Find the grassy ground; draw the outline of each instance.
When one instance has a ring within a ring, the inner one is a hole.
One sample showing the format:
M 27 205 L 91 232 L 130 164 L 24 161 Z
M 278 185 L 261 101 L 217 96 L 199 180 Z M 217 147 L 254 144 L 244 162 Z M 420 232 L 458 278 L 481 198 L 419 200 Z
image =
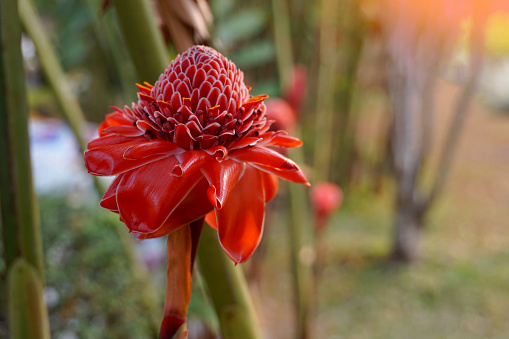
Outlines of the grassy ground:
M 423 259 L 412 267 L 396 267 L 385 264 L 383 260 L 391 246 L 392 224 L 390 188 L 378 196 L 355 192 L 346 197 L 346 205 L 332 221 L 328 231 L 329 254 L 319 291 L 319 306 L 313 329 L 313 338 L 501 338 L 509 337 L 509 116 L 490 112 L 476 104 L 466 124 L 450 180 L 443 195 L 429 216 L 428 227 L 421 240 Z M 268 249 L 264 275 L 257 301 L 264 309 L 263 322 L 269 338 L 293 338 L 292 294 L 288 266 L 288 247 L 285 227 L 273 227 L 268 238 Z M 436 122 L 439 133 L 438 146 L 449 117 L 449 108 L 457 89 L 442 82 L 438 89 L 440 94 Z

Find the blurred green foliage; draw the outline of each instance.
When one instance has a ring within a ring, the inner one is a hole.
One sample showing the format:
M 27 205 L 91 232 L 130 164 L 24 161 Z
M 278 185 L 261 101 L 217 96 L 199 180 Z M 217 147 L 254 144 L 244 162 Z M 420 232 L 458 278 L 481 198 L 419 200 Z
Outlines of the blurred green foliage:
M 252 3 L 235 2 L 231 0 L 212 0 L 211 7 L 214 17 L 214 27 L 212 31 L 214 47 L 233 61 L 245 74 L 247 84 L 253 87 L 252 95 L 265 94 L 272 96 L 280 96 L 278 85 L 273 34 L 271 27 L 271 3 L 267 0 L 264 6 L 256 6 Z
M 46 293 L 50 295 L 48 299 L 52 334 L 57 335 L 72 332 L 79 338 L 148 338 L 149 320 L 139 312 L 140 306 L 139 290 L 148 286 L 137 286 L 132 279 L 127 261 L 122 255 L 121 244 L 113 227 L 121 227 L 115 214 L 99 209 L 95 206 L 74 208 L 64 198 L 40 197 L 42 233 L 46 266 Z M 160 301 L 164 300 L 162 295 Z

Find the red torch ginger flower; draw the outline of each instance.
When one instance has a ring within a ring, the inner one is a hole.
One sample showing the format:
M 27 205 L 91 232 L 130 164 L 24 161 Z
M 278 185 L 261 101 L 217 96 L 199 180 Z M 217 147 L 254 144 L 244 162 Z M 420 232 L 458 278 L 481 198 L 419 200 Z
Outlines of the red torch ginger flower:
M 138 233 L 140 239 L 164 236 L 184 225 L 199 219 L 208 213 L 207 220 L 213 227 L 217 227 L 220 243 L 231 259 L 240 264 L 249 258 L 259 243 L 263 227 L 265 203 L 273 198 L 277 190 L 277 177 L 308 185 L 302 170 L 291 160 L 272 150 L 266 146 L 299 147 L 301 142 L 281 131 L 269 132 L 270 123 L 266 118 L 264 100 L 266 95 L 252 97 L 243 81 L 243 74 L 233 63 L 211 48 L 203 46 L 193 46 L 173 61 L 153 86 L 147 83 L 139 85 L 138 102 L 109 114 L 99 128 L 99 138 L 91 141 L 85 154 L 86 167 L 92 175 L 117 176 L 101 200 L 100 206 L 120 214 L 122 220 L 132 232 Z

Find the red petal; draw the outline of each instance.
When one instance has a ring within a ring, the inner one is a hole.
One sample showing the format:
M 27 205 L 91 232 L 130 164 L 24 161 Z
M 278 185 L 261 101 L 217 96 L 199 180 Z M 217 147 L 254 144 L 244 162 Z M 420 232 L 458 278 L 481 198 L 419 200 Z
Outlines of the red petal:
M 298 147 L 302 146 L 302 141 L 297 138 L 290 136 L 281 134 L 277 134 L 268 144 L 270 145 L 274 145 L 282 147 Z
M 128 137 L 116 134 L 109 134 L 104 136 L 95 139 L 89 142 L 87 148 L 91 149 L 99 147 L 112 145 L 125 143 L 128 142 L 140 140 L 140 141 L 144 141 L 147 140 L 143 137 Z
M 201 177 L 201 173 L 180 178 L 175 177 L 170 174 L 171 169 L 179 162 L 175 157 L 171 156 L 166 158 L 140 167 L 132 171 L 125 173 L 117 191 L 117 201 L 120 213 L 125 223 L 131 231 L 142 233 L 151 233 L 159 229 L 164 223 L 168 217 L 186 197 L 188 194 L 198 182 Z
M 192 248 L 192 238 L 190 226 L 186 225 L 169 234 L 168 238 L 167 249 L 168 262 L 167 271 L 167 283 L 163 322 L 161 326 L 160 338 L 167 339 L 173 338 L 173 336 L 185 321 L 187 314 L 187 309 L 191 295 L 191 270 L 192 264 L 191 260 Z
M 129 126 L 130 124 L 132 127 L 132 121 L 124 117 L 121 110 L 115 107 L 110 107 L 112 108 L 116 110 L 117 110 L 117 112 L 111 113 L 106 115 L 105 121 L 103 121 L 99 127 L 99 133 L 102 137 L 103 133 L 103 130 L 108 127 L 119 125 L 125 125 Z
M 208 165 L 200 170 L 208 181 L 210 185 L 207 191 L 207 195 L 210 202 L 216 209 L 221 209 L 228 197 L 231 190 L 237 183 L 243 172 L 245 164 L 229 159 L 221 162 L 215 161 L 211 161 Z
M 302 183 L 309 187 L 311 186 L 309 182 L 307 180 L 304 174 L 300 168 L 299 167 L 297 171 L 279 171 L 273 168 L 257 164 L 251 164 L 252 166 L 257 168 L 265 172 L 273 174 L 283 179 L 294 182 L 298 183 Z
M 267 202 L 273 199 L 277 193 L 278 187 L 278 178 L 274 175 L 269 173 L 263 172 L 261 172 L 263 183 L 265 195 L 265 201 Z
M 215 229 L 217 229 L 217 223 L 216 214 L 215 210 L 212 211 L 206 214 L 205 218 L 205 222 L 211 227 Z
M 92 149 L 86 150 L 84 154 L 86 167 L 89 173 L 96 175 L 103 176 L 116 175 L 136 168 L 146 164 L 169 156 L 166 154 L 157 154 L 137 160 L 124 159 L 124 153 L 131 147 L 145 142 L 141 140 L 137 140 L 131 142 L 115 145 L 99 147 Z
M 231 157 L 239 161 L 244 161 L 246 162 L 258 164 L 276 169 L 280 171 L 296 171 L 300 168 L 293 161 L 289 159 L 277 152 L 268 148 L 255 146 L 254 147 L 237 150 L 229 154 Z
M 229 149 L 231 151 L 238 149 L 244 148 L 250 146 L 252 146 L 251 147 L 255 145 L 260 141 L 262 140 L 262 138 L 252 137 L 245 137 L 247 138 L 243 138 L 233 144 Z
M 201 151 L 188 151 L 184 153 L 178 155 L 177 158 L 180 162 L 180 164 L 177 164 L 171 171 L 172 175 L 179 177 L 190 174 L 194 173 L 214 158 L 206 152 L 200 150 Z
M 104 135 L 114 133 L 129 137 L 133 137 L 140 136 L 144 134 L 144 131 L 142 131 L 138 128 L 135 126 L 131 125 L 117 125 L 108 127 L 103 130 L 102 129 L 101 135 Z
M 241 180 L 232 190 L 228 199 L 221 210 L 216 210 L 219 237 L 221 245 L 230 258 L 236 262 L 241 263 L 247 260 L 252 254 L 258 245 L 263 231 L 265 204 L 264 190 L 262 177 L 260 171 L 247 165 L 245 173 Z
M 119 213 L 118 212 L 118 206 L 116 200 L 116 194 L 118 186 L 122 178 L 122 175 L 118 175 L 111 184 L 106 192 L 100 202 L 100 206 L 113 212 Z
M 164 236 L 181 226 L 194 221 L 202 217 L 213 209 L 213 206 L 208 201 L 206 193 L 208 185 L 207 180 L 202 177 L 202 179 L 191 191 L 187 196 L 170 215 L 162 227 L 157 230 L 156 232 L 148 234 L 142 234 L 138 236 L 138 239 L 155 238 Z
M 162 154 L 173 155 L 185 152 L 185 150 L 181 148 L 173 142 L 165 140 L 160 139 L 156 139 L 151 141 L 147 141 L 138 145 L 133 146 L 126 150 L 124 154 L 125 159 L 135 160 L 147 157 L 151 155 L 158 154 Z

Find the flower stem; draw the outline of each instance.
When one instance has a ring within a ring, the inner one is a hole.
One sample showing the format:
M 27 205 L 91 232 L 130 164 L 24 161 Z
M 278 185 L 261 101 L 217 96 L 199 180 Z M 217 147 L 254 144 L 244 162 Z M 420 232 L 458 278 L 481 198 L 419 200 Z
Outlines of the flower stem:
M 156 24 L 156 16 L 149 1 L 145 0 L 113 0 L 126 43 L 137 72 L 139 82 L 146 81 L 151 83 L 155 82 L 159 76 L 169 64 L 169 56 L 164 43 L 163 37 Z
M 198 255 L 200 266 L 200 270 L 207 284 L 214 307 L 219 318 L 222 336 L 225 339 L 255 339 L 262 338 L 258 321 L 248 290 L 244 276 L 240 267 L 235 267 L 234 263 L 229 259 L 219 245 L 217 237 L 217 231 L 206 225 L 202 231 L 200 243 L 198 247 Z
M 21 29 L 18 17 L 17 1 L 0 1 L 0 160 L 0 219 L 7 275 L 9 275 L 8 290 L 13 291 L 16 287 L 20 293 L 9 293 L 8 300 L 12 339 L 16 339 L 34 337 L 15 330 L 22 330 L 32 334 L 38 329 L 49 328 L 47 314 L 43 305 L 42 293 L 29 293 L 29 285 L 34 282 L 42 291 L 43 271 L 43 262 L 39 220 L 37 206 L 33 191 L 28 136 L 28 106 L 26 98 L 23 63 L 21 52 Z M 29 272 L 18 280 L 19 264 Z M 49 338 L 49 331 L 42 331 L 36 338 Z M 25 285 L 17 285 L 23 281 Z

